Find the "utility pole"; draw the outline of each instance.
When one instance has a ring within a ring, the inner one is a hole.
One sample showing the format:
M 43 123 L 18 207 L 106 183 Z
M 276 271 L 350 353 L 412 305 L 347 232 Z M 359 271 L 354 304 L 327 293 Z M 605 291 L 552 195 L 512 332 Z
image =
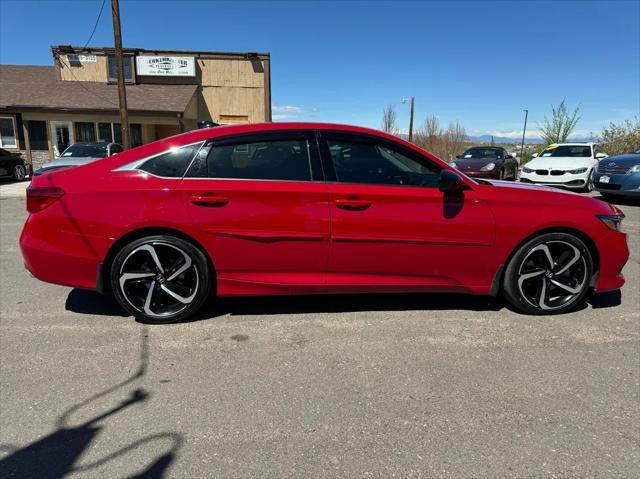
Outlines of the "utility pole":
M 411 98 L 410 113 L 409 134 L 408 141 L 412 143 L 413 132 L 414 112 L 414 97 L 412 96 Z
M 410 117 L 409 130 L 408 141 L 412 143 L 413 131 L 414 109 L 414 97 L 412 96 L 410 100 Z M 403 104 L 407 102 L 407 99 L 403 97 L 400 102 L 403 103 Z
M 122 49 L 122 41 L 120 23 L 119 0 L 112 0 L 112 11 L 114 34 L 115 52 L 119 100 L 120 118 L 120 122 L 122 137 L 122 145 L 125 150 L 131 149 L 130 133 L 127 106 L 124 72 L 124 65 Z
M 526 110 L 522 110 L 525 112 L 525 118 L 523 132 L 521 147 L 520 163 L 522 162 L 524 149 L 524 145 L 526 130 L 528 114 L 528 110 L 524 109 Z

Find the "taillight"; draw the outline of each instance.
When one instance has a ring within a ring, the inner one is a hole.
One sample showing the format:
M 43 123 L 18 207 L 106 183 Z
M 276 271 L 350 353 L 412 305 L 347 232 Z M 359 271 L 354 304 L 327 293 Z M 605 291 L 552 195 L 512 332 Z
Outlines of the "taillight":
M 60 188 L 54 187 L 37 187 L 31 186 L 27 188 L 27 211 L 30 213 L 36 213 L 43 210 L 52 204 L 64 195 L 64 191 Z

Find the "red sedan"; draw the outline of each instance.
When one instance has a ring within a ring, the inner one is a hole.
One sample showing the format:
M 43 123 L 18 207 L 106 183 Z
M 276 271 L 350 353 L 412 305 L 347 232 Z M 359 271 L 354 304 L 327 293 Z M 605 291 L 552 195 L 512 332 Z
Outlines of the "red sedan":
M 626 235 L 619 231 L 623 213 L 603 201 L 538 186 L 470 179 L 416 146 L 384 133 L 363 128 L 325 124 L 298 123 L 229 126 L 200 130 L 161 140 L 88 165 L 36 176 L 27 192 L 28 217 L 20 241 L 27 269 L 40 280 L 82 288 L 112 292 L 124 309 L 146 322 L 175 322 L 193 315 L 209 296 L 376 292 L 456 292 L 486 295 L 502 294 L 516 309 L 529 314 L 562 313 L 577 307 L 591 291 L 617 290 L 625 282 L 620 272 L 628 258 Z

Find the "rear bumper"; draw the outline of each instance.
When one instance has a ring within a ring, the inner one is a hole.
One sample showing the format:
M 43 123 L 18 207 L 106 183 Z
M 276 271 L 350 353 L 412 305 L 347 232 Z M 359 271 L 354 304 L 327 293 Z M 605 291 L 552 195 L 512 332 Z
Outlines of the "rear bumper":
M 20 237 L 20 246 L 24 260 L 25 267 L 33 276 L 42 281 L 57 284 L 85 289 L 96 290 L 99 286 L 96 272 L 101 261 L 96 239 L 79 234 L 50 229 L 39 217 L 42 213 L 36 213 L 27 219 Z

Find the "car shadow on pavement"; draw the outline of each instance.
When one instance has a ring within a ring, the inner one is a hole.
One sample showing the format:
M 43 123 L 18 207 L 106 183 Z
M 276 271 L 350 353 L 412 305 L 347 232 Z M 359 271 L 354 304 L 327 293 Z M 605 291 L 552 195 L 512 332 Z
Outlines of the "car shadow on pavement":
M 477 296 L 447 293 L 389 293 L 385 294 L 356 294 L 248 297 L 240 298 L 220 298 L 213 301 L 191 320 L 195 321 L 208 319 L 221 316 L 293 314 L 367 312 L 381 311 L 396 312 L 417 310 L 422 311 L 451 310 L 484 311 L 499 311 L 506 306 L 501 300 L 487 296 Z
M 612 198 L 607 197 L 606 200 L 602 195 L 598 195 L 593 198 L 598 199 L 614 205 L 621 206 L 640 206 L 640 198 L 634 198 L 621 196 L 617 197 L 610 197 Z
M 93 395 L 67 409 L 56 421 L 55 429 L 43 437 L 25 446 L 19 447 L 7 444 L 0 445 L 0 453 L 4 456 L 0 460 L 0 477 L 27 479 L 61 479 L 75 473 L 94 471 L 95 476 L 99 474 L 96 469 L 137 449 L 147 443 L 160 441 L 166 444 L 165 448 L 158 446 L 163 453 L 154 459 L 142 462 L 138 457 L 132 462 L 139 465 L 144 462 L 149 465 L 129 478 L 162 478 L 177 455 L 183 441 L 182 436 L 175 432 L 165 432 L 148 435 L 129 443 L 91 463 L 84 463 L 81 458 L 86 455 L 93 442 L 108 426 L 106 420 L 135 404 L 147 402 L 151 394 L 140 387 L 134 387 L 137 382 L 145 377 L 148 366 L 148 330 L 146 326 L 141 329 L 140 352 L 140 363 L 138 369 L 134 374 L 117 384 Z M 113 407 L 99 408 L 93 416 L 82 422 L 73 421 L 73 416 L 96 401 L 110 395 L 122 395 L 128 388 L 130 392 L 119 401 L 114 400 Z
M 113 296 L 109 294 L 101 294 L 95 291 L 85 290 L 76 288 L 71 290 L 65 302 L 65 310 L 73 312 L 83 314 L 114 316 L 129 316 L 129 314 L 120 307 Z

